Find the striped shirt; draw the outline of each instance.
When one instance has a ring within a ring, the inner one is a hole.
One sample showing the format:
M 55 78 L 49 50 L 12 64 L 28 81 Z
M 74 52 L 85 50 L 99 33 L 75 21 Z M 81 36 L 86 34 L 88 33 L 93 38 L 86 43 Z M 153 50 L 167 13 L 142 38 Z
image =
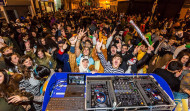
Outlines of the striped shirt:
M 124 70 L 120 68 L 117 69 L 113 68 L 111 64 L 109 63 L 111 62 L 107 62 L 103 54 L 102 55 L 102 51 L 101 53 L 97 53 L 99 58 L 101 62 L 103 67 L 104 67 L 104 73 L 124 73 Z

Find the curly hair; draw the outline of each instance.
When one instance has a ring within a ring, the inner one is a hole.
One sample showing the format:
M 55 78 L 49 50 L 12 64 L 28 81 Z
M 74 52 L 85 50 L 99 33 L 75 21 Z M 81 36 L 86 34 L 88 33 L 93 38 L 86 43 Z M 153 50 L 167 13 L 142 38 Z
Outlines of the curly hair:
M 33 68 L 33 64 L 31 67 L 27 67 L 24 65 L 22 64 L 26 61 L 25 60 L 29 58 L 30 59 L 33 61 L 33 60 L 29 55 L 25 55 L 21 57 L 19 61 L 19 71 L 24 74 L 24 78 L 27 79 L 29 79 L 31 76 L 31 72 L 33 72 L 31 69 Z
M 19 92 L 19 81 L 15 81 L 14 78 L 17 74 L 16 74 L 13 76 L 9 75 L 5 70 L 0 70 L 0 71 L 4 76 L 4 80 L 2 84 L 0 84 L 0 97 L 2 97 L 6 99 L 7 101 L 9 97 L 14 95 L 17 94 L 18 96 Z

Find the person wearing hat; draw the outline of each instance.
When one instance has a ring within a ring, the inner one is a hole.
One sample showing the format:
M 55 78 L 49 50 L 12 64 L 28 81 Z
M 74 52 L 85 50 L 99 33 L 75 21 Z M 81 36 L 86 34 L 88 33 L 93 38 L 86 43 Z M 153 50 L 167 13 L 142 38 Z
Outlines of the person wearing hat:
M 69 54 L 67 52 L 69 51 L 70 47 L 66 40 L 62 40 L 64 41 L 59 41 L 58 44 L 59 50 L 58 50 L 56 58 L 57 58 L 59 62 L 59 66 L 57 66 L 58 69 L 61 68 L 61 72 L 71 72 L 71 69 L 69 59 Z
M 80 42 L 82 38 L 86 32 L 83 31 L 85 30 L 81 30 L 78 35 L 76 44 L 75 49 L 75 53 L 77 58 L 76 59 L 77 64 L 79 67 L 80 61 L 82 56 L 88 56 L 89 58 L 88 57 L 89 61 L 89 66 L 92 65 L 94 65 L 94 61 L 92 57 L 90 57 L 91 53 L 91 49 L 88 47 L 84 46 L 82 50 L 82 54 L 81 51 L 79 47 L 80 46 Z
M 88 69 L 89 65 L 89 60 L 88 56 L 85 56 L 81 57 L 81 58 L 79 66 L 79 72 L 82 73 L 87 73 L 91 71 Z

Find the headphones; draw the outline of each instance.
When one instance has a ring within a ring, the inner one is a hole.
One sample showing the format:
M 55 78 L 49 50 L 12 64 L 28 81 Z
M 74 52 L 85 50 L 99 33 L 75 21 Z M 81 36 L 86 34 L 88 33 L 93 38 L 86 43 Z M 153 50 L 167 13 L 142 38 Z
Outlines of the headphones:
M 36 68 L 39 66 L 35 65 L 37 66 L 34 68 L 34 73 L 37 78 L 40 78 L 38 72 L 37 73 Z
M 36 78 L 44 78 L 47 79 L 48 77 L 49 76 L 41 77 L 39 75 L 39 74 L 36 69 L 37 69 L 38 65 L 36 65 L 36 67 L 34 69 L 34 74 Z

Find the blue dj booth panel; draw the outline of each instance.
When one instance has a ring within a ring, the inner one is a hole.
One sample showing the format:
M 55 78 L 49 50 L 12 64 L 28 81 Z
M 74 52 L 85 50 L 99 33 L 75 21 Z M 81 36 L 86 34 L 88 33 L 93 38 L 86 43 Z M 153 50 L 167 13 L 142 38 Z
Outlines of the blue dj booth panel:
M 44 97 L 43 105 L 42 110 L 43 111 L 45 111 L 49 101 L 51 97 L 54 98 L 63 98 L 65 94 L 67 83 L 67 75 L 70 74 L 82 74 L 80 73 L 56 73 L 54 74 L 53 74 L 47 86 L 46 91 Z M 172 100 L 174 100 L 173 94 L 169 86 L 165 80 L 159 76 L 155 74 L 138 74 L 139 75 L 150 75 L 154 77 L 158 83 L 167 94 L 169 95 Z M 90 73 L 81 73 L 84 74 L 87 76 L 137 76 L 137 74 L 115 74 L 111 73 L 107 74 L 109 73 L 98 73 L 94 74 Z

